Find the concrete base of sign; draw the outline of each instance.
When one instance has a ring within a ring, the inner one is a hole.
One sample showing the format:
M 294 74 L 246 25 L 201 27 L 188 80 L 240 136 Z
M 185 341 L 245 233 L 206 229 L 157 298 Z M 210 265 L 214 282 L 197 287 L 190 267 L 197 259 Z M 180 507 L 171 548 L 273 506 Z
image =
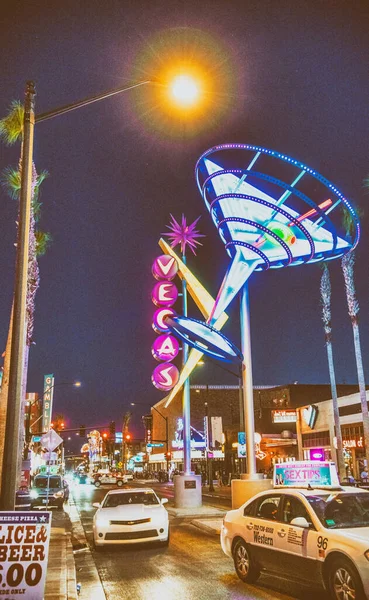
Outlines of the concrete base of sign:
M 263 479 L 259 478 L 255 479 L 247 479 L 241 478 L 243 479 L 235 479 L 231 481 L 232 505 L 232 509 L 239 508 L 242 504 L 255 495 L 262 491 L 272 489 L 272 479 Z
M 201 475 L 177 475 L 173 477 L 174 487 L 174 504 L 175 508 L 196 508 L 202 506 L 202 486 Z

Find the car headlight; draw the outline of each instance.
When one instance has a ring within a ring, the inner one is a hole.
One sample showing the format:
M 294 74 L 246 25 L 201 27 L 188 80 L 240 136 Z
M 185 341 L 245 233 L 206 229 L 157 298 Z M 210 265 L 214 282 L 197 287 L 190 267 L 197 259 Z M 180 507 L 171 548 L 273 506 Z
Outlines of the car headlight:
M 53 494 L 54 499 L 55 498 L 58 498 L 63 497 L 64 493 L 63 491 L 60 491 Z
M 39 495 L 37 491 L 35 490 L 31 490 L 30 493 L 30 497 L 34 499 L 37 499 Z
M 110 523 L 109 520 L 103 517 L 97 517 L 95 521 L 95 525 L 98 527 L 107 527 L 109 524 Z
M 368 550 L 364 552 L 364 555 L 369 562 L 369 548 Z

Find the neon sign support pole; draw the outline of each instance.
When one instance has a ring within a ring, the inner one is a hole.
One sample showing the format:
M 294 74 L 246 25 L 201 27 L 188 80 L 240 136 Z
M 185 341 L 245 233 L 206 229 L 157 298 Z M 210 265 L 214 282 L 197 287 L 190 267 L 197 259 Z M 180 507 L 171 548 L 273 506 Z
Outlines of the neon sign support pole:
M 242 372 L 244 419 L 246 439 L 246 449 L 247 455 L 246 459 L 247 469 L 247 479 L 254 479 L 256 476 L 256 463 L 255 454 L 254 431 L 255 430 L 254 419 L 253 387 L 252 370 L 251 347 L 250 315 L 249 308 L 249 300 L 248 283 L 246 282 L 243 286 L 241 294 L 240 313 L 241 343 L 241 347 L 243 355 Z
M 183 446 L 184 468 L 184 475 L 191 475 L 191 441 L 190 418 L 190 380 L 188 376 L 184 384 L 182 405 L 183 409 Z M 187 284 L 184 277 L 182 280 L 182 302 L 183 316 L 187 317 Z M 183 367 L 185 365 L 188 359 L 189 348 L 187 343 L 183 343 L 182 360 Z M 183 253 L 182 258 L 183 263 L 186 264 L 186 257 Z

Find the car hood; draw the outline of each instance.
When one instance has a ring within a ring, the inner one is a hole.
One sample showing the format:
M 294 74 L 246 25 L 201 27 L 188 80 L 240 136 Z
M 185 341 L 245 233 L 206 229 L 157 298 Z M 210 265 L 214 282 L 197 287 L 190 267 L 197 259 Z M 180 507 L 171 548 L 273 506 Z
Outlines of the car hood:
M 336 530 L 335 531 L 339 536 L 346 540 L 350 539 L 356 542 L 361 542 L 365 543 L 368 548 L 369 546 L 369 526 L 366 527 L 348 528 Z
M 116 507 L 108 508 L 101 508 L 99 512 L 100 514 L 105 516 L 110 519 L 115 519 L 129 520 L 134 518 L 137 519 L 150 517 L 152 515 L 156 514 L 160 511 L 165 510 L 161 505 L 146 506 L 142 504 L 138 504 L 132 505 L 133 504 Z

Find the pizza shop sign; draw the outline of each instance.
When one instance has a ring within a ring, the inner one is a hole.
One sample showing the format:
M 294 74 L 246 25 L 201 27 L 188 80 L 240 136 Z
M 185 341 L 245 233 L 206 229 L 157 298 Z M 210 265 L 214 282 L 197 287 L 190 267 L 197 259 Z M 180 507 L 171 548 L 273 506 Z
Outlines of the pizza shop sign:
M 46 576 L 50 535 L 51 512 L 17 512 L 0 512 L 0 596 L 6 600 L 14 599 L 15 596 L 21 596 L 26 600 L 39 600 L 44 597 L 44 591 Z

